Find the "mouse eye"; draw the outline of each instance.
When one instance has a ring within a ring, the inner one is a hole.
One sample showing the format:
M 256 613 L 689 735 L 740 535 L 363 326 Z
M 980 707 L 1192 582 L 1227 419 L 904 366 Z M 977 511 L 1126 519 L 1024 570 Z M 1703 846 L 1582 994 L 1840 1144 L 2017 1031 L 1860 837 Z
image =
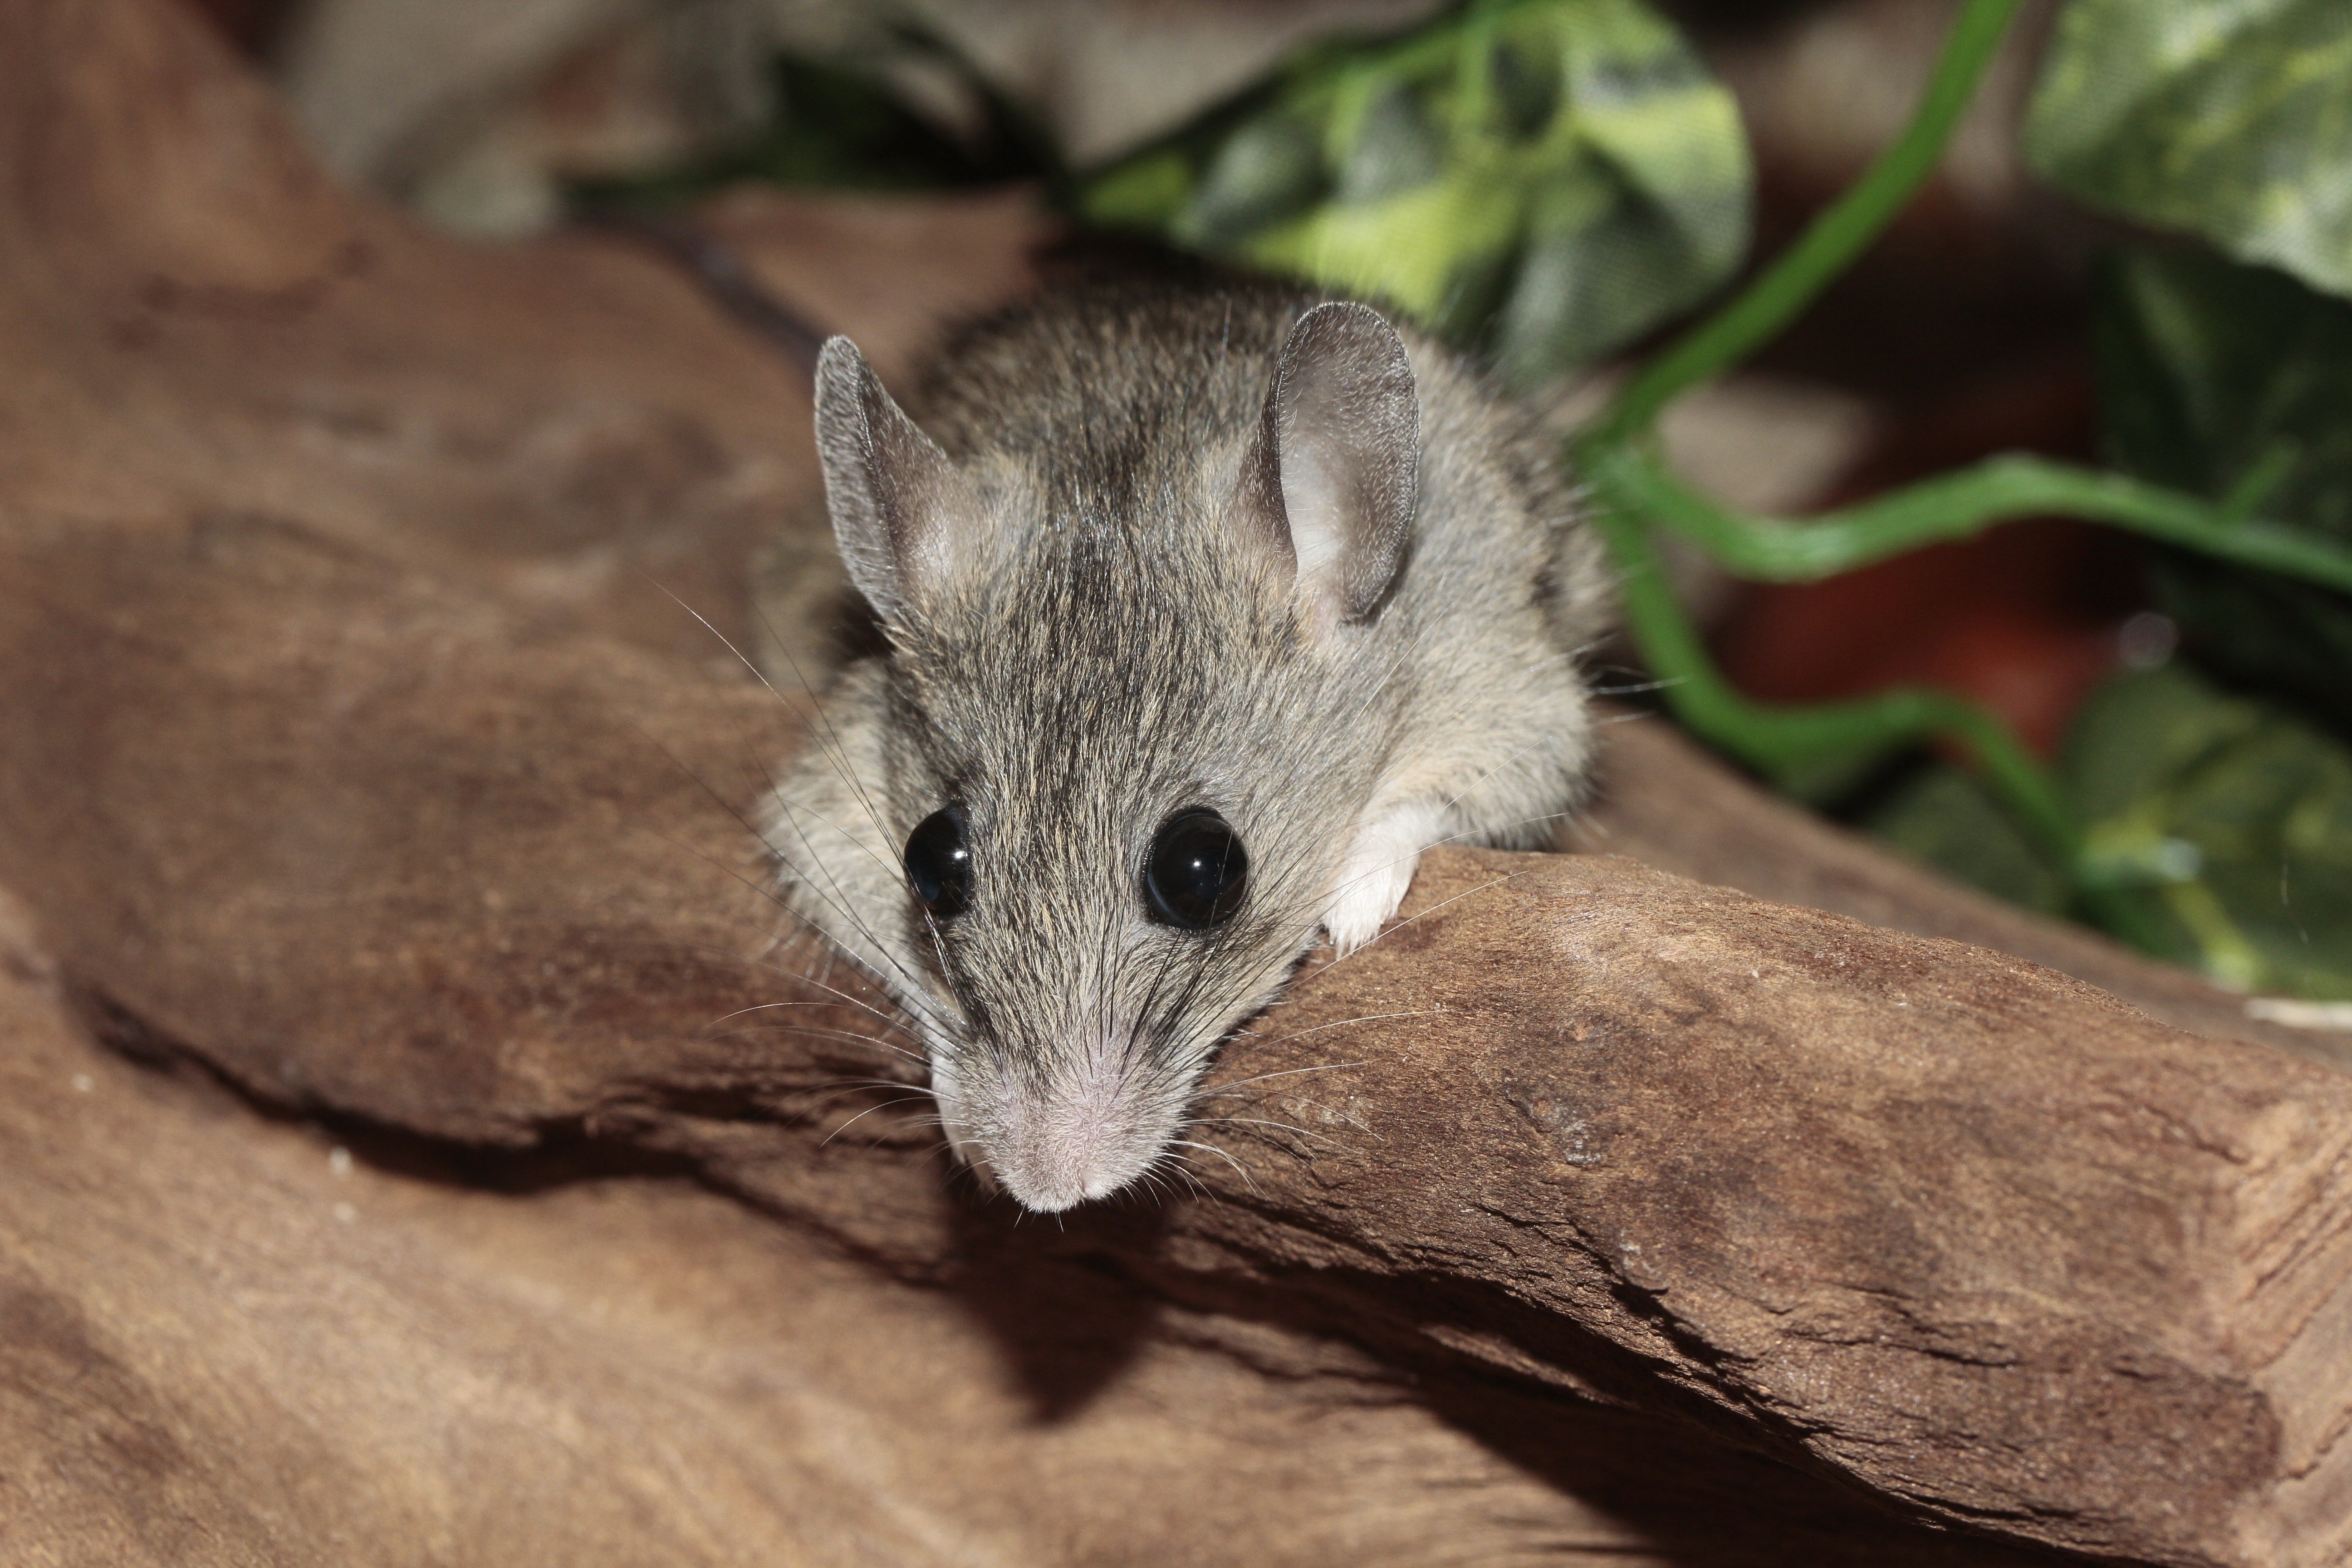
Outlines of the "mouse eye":
M 1223 922 L 1236 913 L 1245 892 L 1248 858 L 1241 841 L 1222 817 L 1210 809 L 1195 808 L 1177 814 L 1161 826 L 1152 844 L 1145 868 L 1144 889 L 1150 913 L 1160 922 L 1189 931 L 1201 931 Z
M 949 920 L 969 906 L 971 889 L 971 860 L 961 808 L 951 805 L 925 817 L 910 834 L 904 853 L 904 865 L 911 890 L 934 918 Z

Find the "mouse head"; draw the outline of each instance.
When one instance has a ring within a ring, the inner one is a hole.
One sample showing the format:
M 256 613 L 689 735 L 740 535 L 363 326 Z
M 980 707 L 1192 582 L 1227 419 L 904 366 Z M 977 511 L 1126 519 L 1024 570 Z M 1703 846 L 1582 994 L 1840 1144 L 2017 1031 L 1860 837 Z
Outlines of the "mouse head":
M 880 616 L 891 644 L 878 684 L 878 777 L 867 782 L 901 873 L 885 908 L 864 911 L 924 1030 L 942 1121 L 964 1158 L 1032 1209 L 1055 1211 L 1125 1186 L 1179 1146 L 1199 1077 L 1220 1038 L 1272 997 L 1325 920 L 1349 842 L 1393 747 L 1402 632 L 1381 615 L 1409 554 L 1420 438 L 1413 376 L 1398 334 L 1366 307 L 1335 303 L 1305 312 L 1265 370 L 1174 388 L 1147 372 L 1076 368 L 1027 428 L 951 458 L 897 406 L 845 338 L 826 344 L 818 378 L 818 426 L 830 507 L 850 574 Z

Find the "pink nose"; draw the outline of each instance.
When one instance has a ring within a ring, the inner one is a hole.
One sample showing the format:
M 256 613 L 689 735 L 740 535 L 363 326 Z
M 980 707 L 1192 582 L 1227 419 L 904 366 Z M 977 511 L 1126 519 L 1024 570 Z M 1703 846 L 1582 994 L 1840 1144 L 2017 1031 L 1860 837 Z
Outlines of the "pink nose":
M 1159 1156 L 1166 1135 L 1146 1124 L 1157 1119 L 1140 1113 L 1139 1086 L 1120 1054 L 1097 1050 L 1036 1082 L 1018 1074 L 1005 1074 L 997 1125 L 982 1142 L 990 1167 L 1000 1183 L 1028 1209 L 1053 1214 L 1111 1194 L 1139 1176 Z

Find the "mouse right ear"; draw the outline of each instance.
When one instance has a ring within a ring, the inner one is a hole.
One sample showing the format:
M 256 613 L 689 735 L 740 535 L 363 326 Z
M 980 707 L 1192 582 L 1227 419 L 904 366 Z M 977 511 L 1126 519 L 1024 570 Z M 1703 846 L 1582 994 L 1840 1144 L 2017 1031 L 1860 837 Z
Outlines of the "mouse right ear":
M 815 427 L 830 514 L 850 578 L 886 622 L 898 620 L 919 606 L 950 574 L 958 548 L 978 539 L 982 518 L 978 499 L 961 469 L 898 408 L 849 339 L 835 335 L 823 346 L 815 376 Z
M 1280 352 L 1257 429 L 1244 458 L 1232 509 L 1276 563 L 1290 574 L 1307 624 L 1319 632 L 1369 615 L 1381 600 L 1403 563 L 1416 501 L 1421 426 L 1416 384 L 1402 339 L 1381 315 L 1360 303 L 1319 304 L 1299 317 Z

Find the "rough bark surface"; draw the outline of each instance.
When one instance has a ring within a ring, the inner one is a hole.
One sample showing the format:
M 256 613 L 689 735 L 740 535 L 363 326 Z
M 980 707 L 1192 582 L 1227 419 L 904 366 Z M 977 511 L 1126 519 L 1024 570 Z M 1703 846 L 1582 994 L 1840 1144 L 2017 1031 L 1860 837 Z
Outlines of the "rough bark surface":
M 1198 1194 L 1023 1226 L 944 1171 L 874 993 L 779 926 L 740 817 L 803 721 L 733 666 L 751 552 L 808 493 L 805 389 L 662 263 L 609 237 L 480 252 L 429 239 L 321 181 L 260 89 L 174 8 L 129 0 L 0 0 L 0 1557 L 33 1563 L 1515 1562 L 2025 1563 L 2053 1546 L 2172 1564 L 2331 1563 L 2352 1541 L 2352 1079 L 2240 1035 L 2229 999 L 2098 943 L 1994 910 L 1774 806 L 1635 726 L 1615 746 L 1606 847 L 1858 915 L 1768 902 L 1612 856 L 1434 855 L 1390 935 L 1325 969 L 1227 1051 Z M 795 301 L 903 355 L 950 310 L 1020 285 L 1026 221 L 1012 200 L 924 212 L 776 203 L 727 216 Z

